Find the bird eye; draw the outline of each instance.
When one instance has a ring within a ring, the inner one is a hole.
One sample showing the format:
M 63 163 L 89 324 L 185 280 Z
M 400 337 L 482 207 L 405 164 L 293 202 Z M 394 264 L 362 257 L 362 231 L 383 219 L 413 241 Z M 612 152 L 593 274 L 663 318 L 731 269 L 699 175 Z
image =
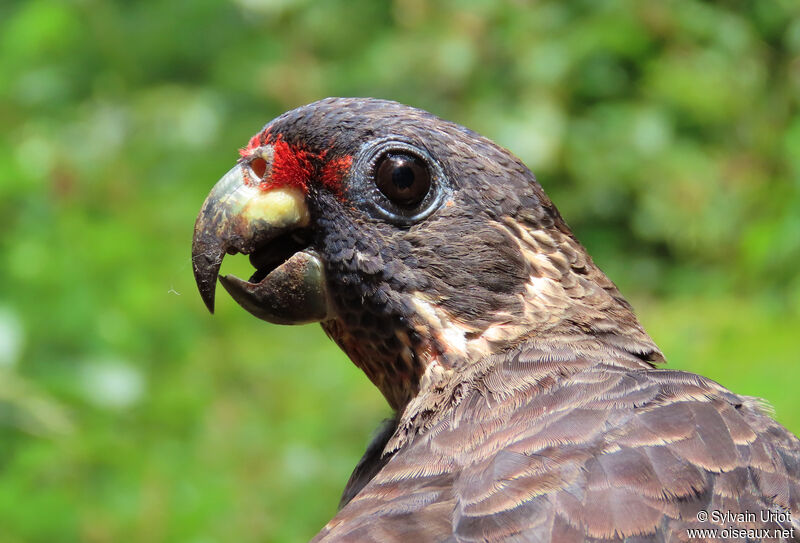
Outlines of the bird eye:
M 431 188 L 431 174 L 425 162 L 421 159 L 410 154 L 388 153 L 381 158 L 375 171 L 375 183 L 378 189 L 391 201 L 397 205 L 407 207 L 417 204 L 423 200 Z
M 364 143 L 354 157 L 349 182 L 346 189 L 350 200 L 372 216 L 400 227 L 409 227 L 424 220 L 441 207 L 446 197 L 454 191 L 443 166 L 425 146 L 396 137 L 374 138 Z

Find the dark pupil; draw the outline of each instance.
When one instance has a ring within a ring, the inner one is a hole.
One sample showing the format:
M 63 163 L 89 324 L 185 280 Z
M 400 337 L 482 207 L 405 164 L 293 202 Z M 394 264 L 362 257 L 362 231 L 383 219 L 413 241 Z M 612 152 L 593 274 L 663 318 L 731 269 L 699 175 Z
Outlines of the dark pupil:
M 412 186 L 414 179 L 414 173 L 411 167 L 404 165 L 400 165 L 395 167 L 392 173 L 392 182 L 398 189 L 402 190 L 407 189 Z
M 426 164 L 420 159 L 412 155 L 396 154 L 388 154 L 382 158 L 378 165 L 375 177 L 377 188 L 388 198 L 396 204 L 406 206 L 414 205 L 423 200 L 430 188 L 431 181 L 429 171 Z

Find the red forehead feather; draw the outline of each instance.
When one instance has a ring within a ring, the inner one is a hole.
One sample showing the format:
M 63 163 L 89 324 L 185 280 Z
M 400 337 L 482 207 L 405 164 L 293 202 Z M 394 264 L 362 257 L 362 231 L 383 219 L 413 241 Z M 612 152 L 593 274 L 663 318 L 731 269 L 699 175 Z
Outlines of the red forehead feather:
M 249 140 L 248 145 L 244 148 L 239 149 L 239 153 L 242 158 L 246 157 L 252 153 L 255 149 L 265 144 L 265 143 L 269 137 L 269 129 L 266 129 L 256 134 Z
M 272 137 L 267 129 L 252 137 L 247 146 L 239 151 L 242 157 L 248 157 L 257 148 L 268 143 L 272 144 L 273 152 L 270 176 L 258 185 L 265 190 L 282 186 L 293 186 L 301 189 L 305 194 L 308 190 L 308 183 L 316 176 L 324 187 L 340 195 L 342 191 L 342 180 L 352 164 L 352 156 L 343 156 L 325 161 L 327 150 L 317 154 L 308 151 L 299 146 L 290 144 L 283 140 L 282 136 Z
M 280 138 L 273 143 L 272 169 L 268 180 L 261 184 L 264 189 L 282 186 L 295 186 L 307 193 L 307 185 L 314 173 L 314 166 L 311 159 L 313 155 L 304 150 L 291 146 Z

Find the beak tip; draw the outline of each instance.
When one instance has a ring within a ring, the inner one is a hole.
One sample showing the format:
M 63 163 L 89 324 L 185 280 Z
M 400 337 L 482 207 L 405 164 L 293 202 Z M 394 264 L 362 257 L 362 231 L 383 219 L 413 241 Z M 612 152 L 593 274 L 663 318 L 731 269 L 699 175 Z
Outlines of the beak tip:
M 216 278 L 216 273 L 210 277 L 208 273 L 198 272 L 196 269 L 195 274 L 195 278 L 200 295 L 205 305 L 211 314 L 214 314 L 215 302 Z
M 201 297 L 206 307 L 211 314 L 214 314 L 215 304 L 215 293 L 214 284 L 209 288 L 201 288 L 200 291 Z
M 202 299 L 210 313 L 214 314 L 216 284 L 219 270 L 221 266 L 223 256 L 225 253 L 223 247 L 215 247 L 207 243 L 200 241 L 196 238 L 193 245 L 193 269 L 195 281 Z

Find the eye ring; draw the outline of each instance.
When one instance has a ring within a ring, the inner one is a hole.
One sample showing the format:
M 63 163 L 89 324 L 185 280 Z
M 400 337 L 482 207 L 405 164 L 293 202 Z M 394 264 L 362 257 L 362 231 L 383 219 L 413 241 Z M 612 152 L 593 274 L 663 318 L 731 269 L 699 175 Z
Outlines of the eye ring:
M 437 210 L 453 190 L 450 180 L 441 163 L 432 157 L 425 147 L 407 140 L 394 137 L 387 137 L 366 142 L 360 149 L 354 158 L 352 179 L 347 189 L 350 200 L 357 206 L 373 216 L 402 227 L 409 227 L 425 219 Z M 377 180 L 377 174 L 385 159 L 391 156 L 400 156 L 417 163 L 429 174 L 430 184 L 426 192 L 421 190 L 418 197 L 405 199 L 393 197 L 380 189 Z
M 373 174 L 376 186 L 381 193 L 398 206 L 405 207 L 412 207 L 419 203 L 425 198 L 431 187 L 431 175 L 426 163 L 415 155 L 409 153 L 389 152 L 381 156 L 378 160 Z

